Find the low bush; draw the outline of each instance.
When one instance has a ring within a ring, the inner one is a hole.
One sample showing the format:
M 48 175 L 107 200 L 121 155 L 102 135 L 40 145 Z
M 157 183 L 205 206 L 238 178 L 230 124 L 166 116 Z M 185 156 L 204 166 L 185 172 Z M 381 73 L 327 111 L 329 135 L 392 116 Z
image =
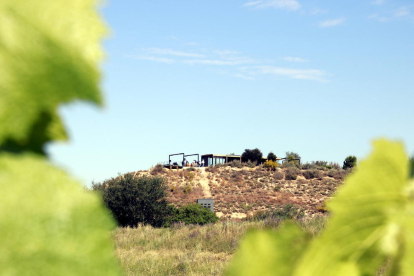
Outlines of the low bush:
M 279 165 L 276 161 L 269 160 L 265 160 L 267 161 L 263 164 L 263 167 L 267 169 L 268 170 L 274 171 Z
M 280 171 L 276 171 L 273 175 L 273 178 L 276 180 L 283 180 L 285 177 L 284 173 Z
M 218 217 L 209 209 L 204 207 L 197 203 L 193 203 L 180 208 L 175 209 L 175 213 L 171 217 L 167 223 L 165 223 L 165 226 L 170 226 L 179 223 L 191 224 L 195 224 L 202 225 L 210 223 L 214 223 L 218 221 Z
M 288 219 L 298 219 L 304 217 L 305 213 L 305 209 L 297 205 L 288 203 L 290 204 L 286 204 L 274 209 L 265 211 L 259 211 L 255 213 L 252 217 L 247 218 L 247 220 L 255 221 L 259 221 L 273 219 L 279 219 L 283 220 Z
M 298 175 L 299 175 L 300 171 L 298 168 L 294 167 L 288 167 L 285 172 L 285 179 L 288 180 L 296 180 Z
M 321 178 L 322 174 L 319 170 L 315 169 L 310 169 L 312 170 L 305 170 L 302 174 L 306 179 Z
M 163 166 L 161 164 L 157 164 L 157 165 L 153 167 L 150 171 L 150 174 L 153 175 L 157 175 L 163 172 L 164 170 Z
M 218 172 L 218 167 L 214 166 L 208 166 L 210 167 L 206 167 L 205 171 L 208 172 L 214 173 Z
M 317 166 L 315 164 L 311 163 L 310 163 L 306 162 L 308 163 L 302 164 L 302 166 L 301 166 L 303 170 L 316 169 L 317 169 Z
M 245 163 L 247 167 L 251 168 L 255 168 L 257 164 L 258 163 L 253 162 L 249 160 Z
M 242 168 L 244 166 L 243 163 L 238 160 L 234 160 L 225 164 L 228 166 L 238 168 Z

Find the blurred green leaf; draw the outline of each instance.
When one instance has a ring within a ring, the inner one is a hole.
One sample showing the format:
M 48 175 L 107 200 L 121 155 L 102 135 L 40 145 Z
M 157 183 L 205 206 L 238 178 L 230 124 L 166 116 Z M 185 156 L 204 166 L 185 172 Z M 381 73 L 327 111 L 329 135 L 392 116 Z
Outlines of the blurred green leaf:
M 61 171 L 48 164 L 44 158 L 29 154 L 20 155 L 8 154 L 0 154 L 0 192 L 1 196 L 0 205 L 0 276 L 59 275 L 89 276 L 94 275 L 120 275 L 120 270 L 114 255 L 114 249 L 111 242 L 110 231 L 116 226 L 96 194 L 86 191 L 78 184 L 69 178 Z
M 283 276 L 291 275 L 297 261 L 303 252 L 308 241 L 308 236 L 304 234 L 302 230 L 294 223 L 286 223 L 277 231 L 261 231 L 257 230 L 249 232 L 241 243 L 239 250 L 235 255 L 230 265 L 226 275 L 231 276 L 263 276 L 278 275 Z
M 398 219 L 405 210 L 408 200 L 406 191 L 408 174 L 407 158 L 400 143 L 394 143 L 383 140 L 379 140 L 374 143 L 374 153 L 366 160 L 362 162 L 354 174 L 347 179 L 345 184 L 338 192 L 336 196 L 328 205 L 333 214 L 324 233 L 312 243 L 294 274 L 302 276 L 307 275 L 350 275 L 346 273 L 339 274 L 338 268 L 345 264 L 350 264 L 357 268 L 357 275 L 374 275 L 387 256 L 395 256 L 400 246 L 399 236 L 402 229 Z
M 97 66 L 103 55 L 101 50 L 100 41 L 106 30 L 96 11 L 97 0 L 44 0 L 40 1 L 30 0 L 0 0 L 0 119 L 1 123 L 0 134 L 0 149 L 15 152 L 32 151 L 43 154 L 43 144 L 47 141 L 66 138 L 66 134 L 58 115 L 57 108 L 59 104 L 71 102 L 76 99 L 86 100 L 97 103 L 102 103 L 98 85 L 99 77 Z
M 414 180 L 409 181 L 409 168 L 406 155 L 401 144 L 378 139 L 374 144 L 374 150 L 367 160 L 363 161 L 348 179 L 343 187 L 338 190 L 337 195 L 327 204 L 332 214 L 324 232 L 307 245 L 303 242 L 294 242 L 303 238 L 303 234 L 287 226 L 278 233 L 264 232 L 256 232 L 246 237 L 242 242 L 240 248 L 231 264 L 228 275 L 249 275 L 342 276 L 376 275 L 380 267 L 391 275 L 412 275 L 414 270 Z

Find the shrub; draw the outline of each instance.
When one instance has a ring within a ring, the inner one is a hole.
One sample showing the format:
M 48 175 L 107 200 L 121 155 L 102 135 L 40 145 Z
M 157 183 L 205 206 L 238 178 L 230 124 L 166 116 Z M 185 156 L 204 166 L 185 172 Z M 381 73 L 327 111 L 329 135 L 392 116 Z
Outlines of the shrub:
M 249 160 L 245 163 L 247 167 L 251 168 L 255 168 L 256 167 L 256 163 Z
M 238 160 L 233 160 L 233 161 L 226 163 L 226 165 L 231 167 L 242 168 L 243 166 L 243 164 Z
M 310 163 L 306 162 L 308 163 L 302 164 L 301 168 L 302 166 L 302 169 L 306 170 L 311 169 L 317 169 L 317 166 L 315 164 L 311 163 Z
M 321 178 L 321 172 L 319 170 L 315 169 L 310 169 L 312 170 L 307 170 L 302 173 L 303 175 L 306 179 Z
M 278 208 L 270 210 L 256 212 L 252 217 L 248 218 L 248 220 L 259 221 L 260 221 L 273 218 L 274 219 L 278 218 L 283 220 L 288 219 L 298 219 L 304 217 L 305 213 L 305 209 L 297 205 L 289 203 L 281 206 Z
M 242 155 L 242 161 L 245 162 L 251 161 L 255 163 L 256 164 L 261 162 L 263 155 L 261 151 L 257 148 L 252 150 L 250 149 L 245 149 L 245 150 Z
M 299 175 L 300 172 L 298 168 L 294 167 L 290 167 L 286 169 L 285 178 L 287 180 L 296 180 L 298 175 Z
M 350 156 L 346 157 L 346 158 L 343 163 L 343 169 L 351 169 L 355 167 L 357 163 L 357 158 L 354 156 Z
M 263 165 L 263 167 L 269 170 L 273 170 L 272 171 L 276 170 L 276 168 L 277 168 L 279 164 L 275 161 L 270 160 L 266 160 L 266 161 Z
M 192 187 L 190 185 L 186 185 L 183 189 L 183 193 L 185 194 L 189 194 L 192 190 Z
M 284 172 L 278 171 L 277 171 L 273 174 L 273 178 L 276 180 L 283 180 L 285 176 L 283 173 Z
M 409 159 L 409 163 L 410 173 L 410 177 L 413 178 L 414 176 L 414 156 L 410 158 Z
M 328 171 L 327 175 L 330 177 L 335 177 L 336 173 L 337 175 L 338 170 L 334 169 L 332 169 Z
M 120 225 L 124 227 L 126 226 L 135 227 L 139 223 L 148 224 L 157 227 L 161 227 L 170 214 L 172 207 L 168 205 L 166 200 L 167 188 L 164 184 L 164 179 L 159 177 L 151 177 L 143 176 L 138 178 L 132 175 L 128 174 L 116 178 L 112 178 L 101 183 L 93 184 L 92 189 L 101 192 L 104 202 Z
M 173 215 L 165 225 L 167 226 L 181 222 L 187 224 L 196 224 L 203 225 L 209 223 L 214 223 L 218 221 L 218 217 L 209 209 L 204 207 L 197 203 L 193 203 L 180 208 L 176 209 Z
M 286 152 L 286 159 L 288 162 L 292 162 L 297 163 L 299 164 L 298 160 L 294 160 L 297 159 L 301 159 L 300 155 L 294 152 L 288 152 L 290 151 Z
M 163 172 L 164 168 L 163 167 L 161 164 L 157 164 L 156 166 L 151 169 L 150 174 L 153 175 L 157 175 Z
M 320 169 L 324 170 L 329 169 L 339 169 L 342 167 L 337 163 L 333 162 L 321 161 L 313 161 L 312 164 L 313 164 Z
M 267 155 L 267 159 L 272 161 L 276 161 L 277 157 L 273 152 L 271 152 Z
M 186 171 L 193 172 L 197 170 L 193 167 L 189 167 L 191 168 L 187 168 Z
M 218 172 L 218 168 L 214 166 L 208 166 L 210 167 L 206 167 L 205 171 L 208 172 L 214 173 Z

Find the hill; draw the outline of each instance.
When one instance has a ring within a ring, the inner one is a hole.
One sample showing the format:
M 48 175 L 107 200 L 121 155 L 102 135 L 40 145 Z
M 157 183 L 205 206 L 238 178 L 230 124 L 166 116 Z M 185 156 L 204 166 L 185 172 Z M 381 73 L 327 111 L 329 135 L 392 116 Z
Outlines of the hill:
M 238 166 L 221 166 L 202 168 L 188 168 L 176 170 L 170 170 L 157 166 L 148 171 L 141 171 L 134 173 L 138 176 L 151 174 L 164 177 L 168 186 L 168 201 L 177 206 L 182 206 L 194 202 L 199 198 L 214 198 L 214 209 L 217 215 L 222 218 L 243 218 L 250 216 L 259 211 L 264 211 L 282 207 L 287 204 L 293 204 L 303 209 L 306 214 L 311 216 L 319 212 L 324 212 L 324 202 L 330 198 L 342 183 L 347 172 L 338 167 L 334 168 L 312 165 L 304 166 L 300 169 L 294 166 L 278 168 L 274 171 L 270 171 L 262 166 L 252 167 L 242 166 L 238 163 Z

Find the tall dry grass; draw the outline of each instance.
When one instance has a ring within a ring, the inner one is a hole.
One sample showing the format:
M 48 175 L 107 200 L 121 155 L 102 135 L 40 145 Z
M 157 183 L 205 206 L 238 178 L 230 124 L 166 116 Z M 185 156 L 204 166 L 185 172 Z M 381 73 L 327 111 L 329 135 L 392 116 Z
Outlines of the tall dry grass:
M 262 221 L 256 222 L 245 222 L 227 221 L 203 226 L 177 224 L 169 228 L 154 228 L 150 226 L 139 226 L 135 228 L 118 228 L 114 233 L 117 253 L 127 276 L 138 275 L 222 275 L 227 265 L 236 249 L 241 238 L 250 229 L 257 228 L 262 229 L 270 227 Z M 310 219 L 303 219 L 296 221 L 304 230 L 312 235 L 317 235 L 324 226 L 326 220 L 323 216 Z

